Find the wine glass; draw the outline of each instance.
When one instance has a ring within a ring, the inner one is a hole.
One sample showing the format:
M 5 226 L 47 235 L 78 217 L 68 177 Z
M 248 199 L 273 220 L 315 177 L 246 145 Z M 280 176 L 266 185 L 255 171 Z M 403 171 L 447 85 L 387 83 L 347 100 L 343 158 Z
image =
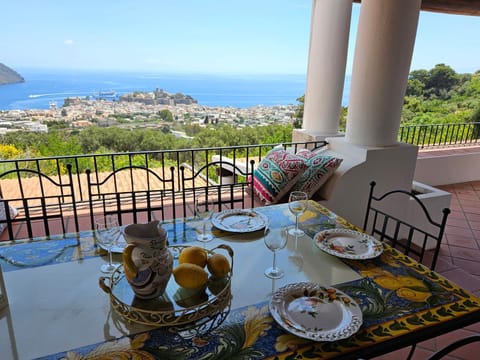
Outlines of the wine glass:
M 120 235 L 120 231 L 117 219 L 113 216 L 106 216 L 95 219 L 95 232 L 96 238 L 99 243 L 103 247 L 107 249 L 108 253 L 109 260 L 108 264 L 103 264 L 100 269 L 103 273 L 111 273 L 118 267 L 112 263 L 112 254 L 111 249 L 114 243 L 119 236 Z
M 212 201 L 208 199 L 201 201 L 198 197 L 195 201 L 195 216 L 202 221 L 202 232 L 197 235 L 197 240 L 201 242 L 208 242 L 212 240 L 213 236 L 207 233 L 206 228 L 207 224 L 210 220 L 213 214 L 214 210 L 214 205 Z
M 290 212 L 294 215 L 296 219 L 295 227 L 289 230 L 290 235 L 298 237 L 304 235 L 304 231 L 298 228 L 298 224 L 300 215 L 301 215 L 305 212 L 307 205 L 306 200 L 307 202 L 308 197 L 306 193 L 301 191 L 291 191 L 289 198 L 289 208 Z
M 284 271 L 280 268 L 276 266 L 276 252 L 286 246 L 288 238 L 288 227 L 281 227 L 280 234 L 276 233 L 269 236 L 269 229 L 266 225 L 264 233 L 264 241 L 268 249 L 273 252 L 273 262 L 272 267 L 267 268 L 264 273 L 268 278 L 275 279 L 281 279 L 284 275 Z

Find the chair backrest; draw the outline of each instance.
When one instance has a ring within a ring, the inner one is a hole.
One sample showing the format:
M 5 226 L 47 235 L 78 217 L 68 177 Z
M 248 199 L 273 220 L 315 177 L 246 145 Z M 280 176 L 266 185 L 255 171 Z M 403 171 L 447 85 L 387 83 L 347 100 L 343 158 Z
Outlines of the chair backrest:
M 66 164 L 66 175 L 58 176 L 49 176 L 37 170 L 18 168 L 6 171 L 0 175 L 2 182 L 0 206 L 4 216 L 0 217 L 0 227 L 7 229 L 8 239 L 12 240 L 16 239 L 29 238 L 36 236 L 47 236 L 69 232 L 78 232 L 79 228 L 75 196 L 72 178 L 72 165 Z M 6 239 L 6 235 L 2 233 L 2 238 Z
M 216 212 L 226 209 L 241 208 L 241 209 L 254 207 L 253 176 L 253 172 L 255 161 L 253 160 L 243 168 L 234 163 L 222 160 L 210 162 L 197 169 L 193 169 L 189 168 L 184 165 L 180 166 L 180 175 L 182 195 L 182 205 L 183 217 L 188 217 L 193 215 L 193 203 L 198 197 L 202 197 L 204 201 L 208 199 L 214 203 Z M 228 177 L 232 181 L 225 181 L 225 172 L 228 172 Z
M 381 195 L 374 195 L 374 190 L 377 182 L 373 181 L 370 184 L 370 189 L 365 217 L 364 220 L 363 229 L 369 233 L 405 254 L 425 264 L 429 260 L 431 269 L 434 270 L 440 249 L 441 241 L 443 237 L 447 219 L 450 212 L 448 208 L 443 208 L 440 222 L 433 220 L 429 211 L 418 196 L 411 191 L 399 190 L 388 191 Z M 415 214 L 419 214 L 423 218 L 415 219 L 414 223 L 411 218 L 403 219 L 392 211 L 387 210 L 385 205 L 393 201 L 397 201 L 397 207 L 406 206 L 406 201 L 413 201 L 413 205 L 419 209 Z
M 91 228 L 93 229 L 96 216 L 115 215 L 120 225 L 132 223 L 143 223 L 155 220 L 176 219 L 176 214 L 174 190 L 174 167 L 169 168 L 169 178 L 164 178 L 148 167 L 130 165 L 115 170 L 109 173 L 95 173 L 87 169 L 88 195 Z

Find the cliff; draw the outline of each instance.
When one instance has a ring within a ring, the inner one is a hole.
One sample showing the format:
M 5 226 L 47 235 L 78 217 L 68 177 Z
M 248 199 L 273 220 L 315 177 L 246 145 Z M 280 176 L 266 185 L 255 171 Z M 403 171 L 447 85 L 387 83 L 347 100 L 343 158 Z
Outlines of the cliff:
M 23 77 L 16 72 L 10 68 L 1 63 L 0 64 L 0 85 L 23 82 L 25 81 Z

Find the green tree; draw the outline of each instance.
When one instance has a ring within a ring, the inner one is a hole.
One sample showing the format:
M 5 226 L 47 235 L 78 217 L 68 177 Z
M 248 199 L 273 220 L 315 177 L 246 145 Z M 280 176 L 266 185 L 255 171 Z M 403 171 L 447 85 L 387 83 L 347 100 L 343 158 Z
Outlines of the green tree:
M 434 68 L 430 70 L 429 75 L 430 75 L 426 84 L 426 89 L 430 91 L 430 93 L 439 96 L 443 93 L 450 91 L 454 86 L 458 84 L 459 80 L 459 76 L 451 67 L 444 64 L 437 64 Z
M 163 109 L 158 112 L 159 117 L 164 121 L 169 122 L 173 122 L 174 120 L 173 116 L 170 110 L 166 109 Z
M 294 128 L 300 128 L 302 127 L 304 111 L 304 107 L 305 95 L 303 95 L 296 99 L 299 103 L 295 111 L 294 118 Z

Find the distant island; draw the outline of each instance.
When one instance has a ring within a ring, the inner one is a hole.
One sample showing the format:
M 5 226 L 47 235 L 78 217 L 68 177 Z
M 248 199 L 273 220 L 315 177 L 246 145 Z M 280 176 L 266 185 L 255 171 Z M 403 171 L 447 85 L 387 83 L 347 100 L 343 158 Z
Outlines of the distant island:
M 12 69 L 1 63 L 0 64 L 0 85 L 4 85 L 9 84 L 24 82 L 25 80 L 22 76 Z

